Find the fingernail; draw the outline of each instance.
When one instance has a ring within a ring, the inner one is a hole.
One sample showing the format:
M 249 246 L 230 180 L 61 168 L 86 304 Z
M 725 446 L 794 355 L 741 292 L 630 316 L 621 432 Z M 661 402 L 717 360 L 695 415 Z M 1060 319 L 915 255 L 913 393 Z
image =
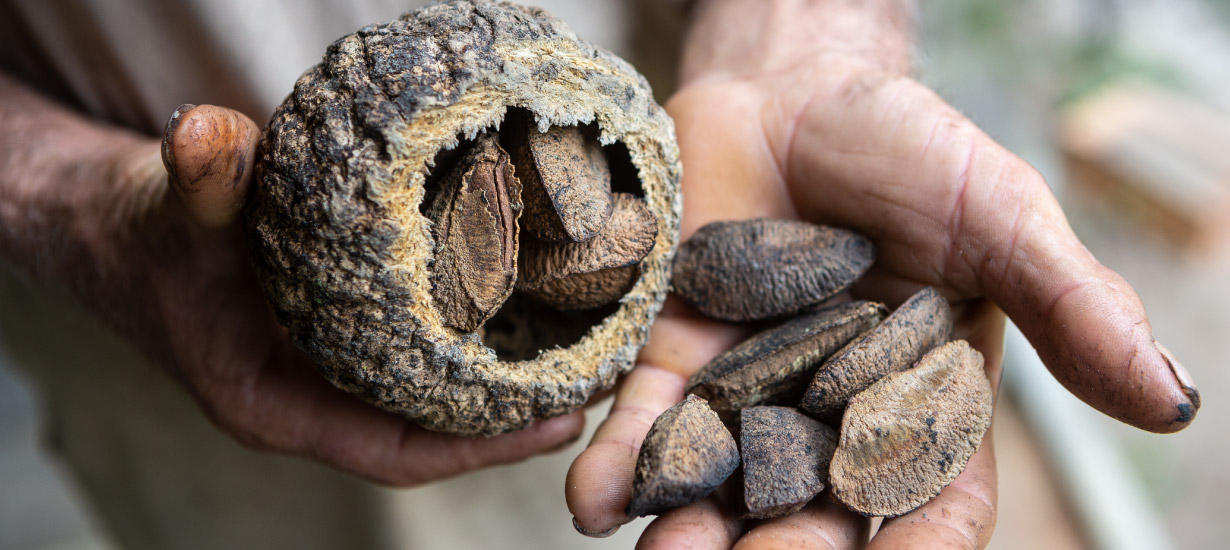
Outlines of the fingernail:
M 1166 361 L 1181 389 L 1190 401 L 1190 406 L 1179 405 L 1180 414 L 1176 421 L 1181 422 L 1189 422 L 1195 415 L 1201 404 L 1200 394 L 1195 387 L 1190 374 L 1166 347 L 1154 339 L 1155 347 Z
M 577 532 L 585 536 L 593 538 L 605 538 L 611 536 L 619 530 L 620 526 L 617 525 L 605 531 L 599 532 L 594 532 L 587 530 L 581 526 L 577 519 L 574 517 L 572 521 L 574 527 Z
M 183 104 L 176 108 L 169 118 L 164 132 L 164 136 L 161 149 L 164 165 L 172 178 L 176 177 L 175 171 L 174 152 L 171 147 L 171 140 L 176 130 L 185 117 L 186 113 L 196 106 L 195 104 Z

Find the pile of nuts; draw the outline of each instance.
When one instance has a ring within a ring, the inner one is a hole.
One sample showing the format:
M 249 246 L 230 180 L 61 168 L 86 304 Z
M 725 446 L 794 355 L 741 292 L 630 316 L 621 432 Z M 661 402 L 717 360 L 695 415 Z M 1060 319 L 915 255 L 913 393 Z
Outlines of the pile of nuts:
M 510 116 L 501 134 L 483 132 L 425 199 L 427 217 L 432 220 L 435 244 L 432 292 L 445 325 L 467 332 L 478 331 L 516 290 L 561 310 L 590 309 L 618 301 L 640 276 L 639 264 L 654 247 L 658 221 L 644 202 L 631 194 L 611 192 L 611 176 L 601 144 L 580 127 L 553 127 L 541 133 L 528 121 Z M 501 146 L 502 139 L 512 154 Z
M 991 423 L 992 393 L 981 355 L 962 340 L 949 342 L 954 321 L 948 304 L 933 288 L 923 288 L 891 313 L 880 303 L 857 301 L 815 309 L 854 283 L 874 262 L 874 248 L 868 239 L 851 231 L 786 220 L 761 219 L 708 224 L 681 246 L 674 265 L 672 289 L 706 316 L 731 321 L 786 320 L 719 355 L 690 379 L 685 400 L 667 410 L 654 422 L 637 459 L 633 495 L 626 511 L 632 517 L 661 513 L 699 500 L 719 486 L 742 464 L 744 516 L 773 519 L 799 510 L 829 485 L 836 500 L 862 515 L 894 517 L 911 511 L 934 497 L 963 470 Z

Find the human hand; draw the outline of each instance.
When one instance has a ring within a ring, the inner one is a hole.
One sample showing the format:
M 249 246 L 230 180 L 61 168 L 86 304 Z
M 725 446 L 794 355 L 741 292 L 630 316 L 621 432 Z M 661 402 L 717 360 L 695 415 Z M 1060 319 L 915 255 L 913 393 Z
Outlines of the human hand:
M 525 430 L 488 439 L 460 437 L 431 432 L 393 414 L 381 411 L 330 385 L 294 346 L 277 322 L 255 279 L 239 219 L 251 180 L 259 129 L 251 119 L 235 111 L 211 106 L 182 107 L 173 115 L 163 142 L 86 121 L 0 78 L 0 117 L 29 143 L 47 147 L 28 156 L 45 161 L 9 165 L 28 177 L 0 182 L 1 198 L 17 208 L 0 208 L 0 221 L 15 232 L 0 231 L 0 256 L 8 256 L 37 276 L 63 283 L 107 322 L 166 367 L 219 428 L 250 448 L 306 457 L 387 485 L 415 485 L 490 465 L 514 461 L 561 447 L 578 437 L 584 421 L 580 413 L 538 423 Z M 72 165 L 63 173 L 81 178 L 69 185 L 61 177 L 34 184 L 56 154 Z
M 853 296 L 898 304 L 923 284 L 934 286 L 950 300 L 958 320 L 954 338 L 964 338 L 983 353 L 993 386 L 998 387 L 1005 313 L 1024 330 L 1056 377 L 1077 396 L 1113 417 L 1150 431 L 1173 432 L 1189 424 L 1200 401 L 1185 371 L 1154 341 L 1139 298 L 1119 276 L 1099 264 L 1077 240 L 1043 179 L 1023 161 L 1002 148 L 928 89 L 906 76 L 908 49 L 890 37 L 893 20 L 861 20 L 836 2 L 811 2 L 809 6 L 828 5 L 824 16 L 837 27 L 820 41 L 794 23 L 809 19 L 789 9 L 799 3 L 729 1 L 702 4 L 685 59 L 683 86 L 666 106 L 675 120 L 685 168 L 683 238 L 710 220 L 789 216 L 858 230 L 873 238 L 879 249 L 878 261 L 853 291 Z M 636 367 L 623 383 L 610 414 L 569 472 L 566 490 L 579 529 L 599 534 L 623 524 L 638 448 L 656 415 L 683 398 L 683 389 L 690 375 L 746 334 L 743 328 L 705 320 L 677 303 L 666 306 Z M 706 500 L 659 516 L 646 530 L 638 548 L 860 547 L 866 544 L 867 522 L 821 497 L 793 516 L 762 522 L 741 521 L 727 496 L 740 487 L 724 487 Z M 886 521 L 869 545 L 874 548 L 982 548 L 988 543 L 995 522 L 996 470 L 990 435 L 962 474 L 936 498 L 909 514 Z M 738 17 L 738 26 L 721 24 L 728 17 Z

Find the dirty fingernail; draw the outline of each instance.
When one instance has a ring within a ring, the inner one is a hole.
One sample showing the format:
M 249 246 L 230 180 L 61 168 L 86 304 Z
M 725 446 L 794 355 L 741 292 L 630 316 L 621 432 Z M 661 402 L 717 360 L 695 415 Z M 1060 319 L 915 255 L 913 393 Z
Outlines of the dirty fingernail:
M 577 519 L 574 516 L 573 521 L 573 526 L 577 532 L 585 536 L 593 538 L 605 538 L 611 536 L 619 530 L 620 526 L 617 525 L 605 531 L 597 532 L 590 531 L 581 526 Z
M 1194 417 L 1196 412 L 1201 406 L 1200 394 L 1195 387 L 1190 374 L 1165 346 L 1154 340 L 1155 346 L 1166 361 L 1184 394 L 1188 397 L 1190 404 L 1179 405 L 1180 414 L 1176 421 L 1181 422 L 1190 422 Z

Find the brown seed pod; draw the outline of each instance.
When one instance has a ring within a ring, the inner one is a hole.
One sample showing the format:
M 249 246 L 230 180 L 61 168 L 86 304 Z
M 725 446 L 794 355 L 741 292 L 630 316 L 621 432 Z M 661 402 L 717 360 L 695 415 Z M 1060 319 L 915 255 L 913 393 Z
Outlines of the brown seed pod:
M 909 512 L 934 497 L 964 469 L 970 456 L 976 451 L 990 425 L 993 408 L 992 389 L 983 369 L 983 356 L 962 339 L 931 351 L 911 369 L 886 376 L 853 399 L 842 421 L 839 443 L 830 467 L 830 482 L 835 496 L 852 510 L 864 515 L 893 517 Z
M 881 303 L 859 301 L 826 308 L 758 333 L 717 357 L 691 377 L 686 391 L 707 399 L 711 407 L 724 418 L 746 408 L 759 405 L 794 405 L 798 403 L 822 361 L 856 336 L 879 324 L 888 312 Z
M 644 202 L 629 194 L 619 193 L 614 196 L 615 205 L 609 221 L 597 236 L 581 243 L 537 241 L 526 241 L 521 261 L 521 273 L 516 285 L 518 289 L 561 310 L 587 309 L 613 302 L 624 295 L 639 275 L 641 260 L 653 250 L 657 229 L 657 221 Z
M 474 331 L 496 312 L 512 292 L 517 275 L 518 219 L 521 209 L 521 186 L 515 176 L 507 154 L 499 145 L 494 135 L 482 135 L 461 162 L 444 179 L 441 190 L 427 209 L 427 217 L 435 223 L 435 267 L 433 271 L 433 295 L 444 324 L 465 331 Z
M 687 302 L 706 316 L 726 321 L 754 321 L 791 315 L 816 305 L 848 287 L 869 268 L 874 259 L 875 249 L 870 240 L 850 230 L 820 226 L 797 220 L 773 219 L 712 222 L 702 227 L 681 246 L 672 269 L 672 288 Z
M 630 517 L 660 514 L 670 509 L 690 504 L 706 496 L 732 474 L 739 464 L 739 454 L 734 438 L 703 399 L 689 394 L 684 400 L 668 409 L 655 420 L 642 445 L 637 460 L 632 494 L 625 513 Z
M 611 176 L 607 161 L 600 144 L 588 136 L 577 126 L 561 127 L 555 126 L 542 133 L 525 121 L 514 121 L 512 131 L 512 152 L 525 188 L 525 216 L 527 229 L 540 238 L 553 241 L 581 242 L 598 235 L 612 214 Z
M 878 326 L 860 336 L 835 353 L 818 369 L 801 402 L 800 408 L 822 420 L 837 423 L 850 398 L 887 374 L 908 368 L 930 350 L 948 341 L 951 336 L 953 323 L 951 311 L 945 299 L 930 287 L 926 287 L 907 300 Z
M 837 432 L 832 428 L 803 414 L 794 408 L 769 406 L 744 409 L 741 413 L 740 450 L 743 464 L 745 517 L 763 519 L 781 517 L 799 510 L 824 489 L 828 476 L 829 464 L 837 443 Z
M 467 435 L 490 435 L 523 427 L 536 419 L 574 411 L 630 368 L 667 291 L 670 260 L 678 238 L 680 167 L 670 119 L 654 102 L 648 84 L 627 63 L 577 38 L 564 24 L 538 9 L 491 2 L 460 0 L 425 7 L 385 24 L 368 26 L 331 44 L 321 63 L 306 72 L 266 126 L 258 153 L 256 181 L 244 218 L 258 277 L 293 340 L 333 383 L 380 407 L 406 416 L 431 429 Z M 591 128 L 611 158 L 614 188 L 640 194 L 657 221 L 656 244 L 640 265 L 641 274 L 618 305 L 585 313 L 571 332 L 544 332 L 514 294 L 477 333 L 447 327 L 431 282 L 438 263 L 432 222 L 424 213 L 452 164 L 480 133 L 498 127 L 508 113 L 520 113 L 544 130 L 552 126 Z M 486 344 L 523 329 L 544 338 L 527 357 Z

